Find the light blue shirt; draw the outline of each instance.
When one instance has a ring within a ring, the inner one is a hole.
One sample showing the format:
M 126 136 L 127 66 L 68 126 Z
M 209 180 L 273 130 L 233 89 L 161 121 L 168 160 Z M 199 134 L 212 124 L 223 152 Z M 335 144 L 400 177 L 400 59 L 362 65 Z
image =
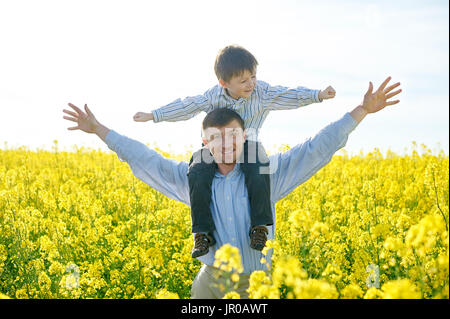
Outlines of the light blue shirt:
M 263 256 L 261 252 L 250 248 L 249 230 L 250 226 L 250 208 L 248 195 L 243 173 L 238 162 L 232 171 L 225 176 L 217 171 L 212 184 L 212 199 L 211 210 L 216 229 L 213 234 L 217 242 L 214 246 L 210 247 L 209 253 L 198 258 L 202 263 L 213 266 L 216 249 L 227 243 L 239 248 L 245 274 L 249 274 L 256 270 L 267 270 L 266 266 L 259 261 Z M 268 239 L 274 239 L 275 225 L 275 203 L 290 193 L 298 186 L 306 181 L 330 161 L 334 153 L 346 144 L 348 136 L 358 123 L 347 112 L 341 119 L 328 125 L 315 136 L 304 141 L 284 153 L 278 153 L 269 157 L 271 169 L 270 182 L 272 208 L 274 225 L 269 227 Z M 181 202 L 190 205 L 189 187 L 187 174 L 188 168 L 188 163 L 165 158 L 142 143 L 121 135 L 112 130 L 106 135 L 106 143 L 110 149 L 117 153 L 119 159 L 128 163 L 134 175 L 148 185 L 170 198 Z M 271 249 L 266 260 L 270 262 Z
M 178 99 L 167 105 L 152 111 L 155 123 L 163 121 L 183 121 L 191 118 L 203 111 L 208 113 L 217 108 L 229 108 L 234 110 L 241 116 L 244 121 L 244 128 L 247 129 L 247 135 L 248 139 L 254 140 L 258 139 L 259 130 L 270 111 L 275 110 L 285 110 L 294 109 L 314 103 L 321 102 L 318 97 L 320 90 L 314 90 L 299 86 L 300 87 L 292 88 L 281 86 L 272 86 L 265 82 L 258 80 L 254 90 L 249 98 L 243 98 L 235 99 L 229 96 L 223 86 L 217 85 L 208 90 L 202 95 L 187 97 L 184 99 Z

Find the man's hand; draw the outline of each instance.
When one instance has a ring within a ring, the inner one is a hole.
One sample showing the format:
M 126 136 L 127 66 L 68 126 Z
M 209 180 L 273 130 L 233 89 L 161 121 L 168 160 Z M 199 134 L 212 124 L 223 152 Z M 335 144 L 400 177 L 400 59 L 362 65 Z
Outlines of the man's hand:
M 357 123 L 361 122 L 361 121 L 367 114 L 371 113 L 375 113 L 381 110 L 387 106 L 396 104 L 400 102 L 400 100 L 389 101 L 387 100 L 398 94 L 403 90 L 400 89 L 390 93 L 393 89 L 399 86 L 400 84 L 399 82 L 392 85 L 386 88 L 386 86 L 391 79 L 389 76 L 380 86 L 377 91 L 373 93 L 373 86 L 372 82 L 369 82 L 369 87 L 367 92 L 365 93 L 363 103 L 357 107 L 350 113 Z
M 75 122 L 79 125 L 73 127 L 69 127 L 68 130 L 81 130 L 87 133 L 92 133 L 97 134 L 104 142 L 106 136 L 109 131 L 110 130 L 98 122 L 94 115 L 90 110 L 86 103 L 84 106 L 86 113 L 85 113 L 79 108 L 71 103 L 67 103 L 75 112 L 64 109 L 63 112 L 72 116 L 63 116 L 64 119 Z
M 364 99 L 362 104 L 362 108 L 368 112 L 366 113 L 373 113 L 377 112 L 381 110 L 388 105 L 392 105 L 396 104 L 400 102 L 400 100 L 389 101 L 387 100 L 398 94 L 403 90 L 399 89 L 391 93 L 388 93 L 401 84 L 398 82 L 386 88 L 386 84 L 387 85 L 391 79 L 389 76 L 380 86 L 376 92 L 372 93 L 373 89 L 373 85 L 370 81 L 368 90 L 364 96 Z
M 332 88 L 334 87 L 329 86 L 324 90 L 322 90 L 320 91 L 318 96 L 320 100 L 329 99 L 334 98 L 336 93 L 336 91 Z
M 139 112 L 135 114 L 133 118 L 135 122 L 146 122 L 154 119 L 154 118 L 152 113 Z

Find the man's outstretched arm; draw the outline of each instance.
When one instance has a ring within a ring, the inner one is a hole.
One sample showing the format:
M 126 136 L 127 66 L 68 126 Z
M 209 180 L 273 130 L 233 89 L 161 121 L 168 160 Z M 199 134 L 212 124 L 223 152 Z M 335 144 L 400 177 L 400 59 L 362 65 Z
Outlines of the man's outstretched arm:
M 121 135 L 101 124 L 85 104 L 85 112 L 69 102 L 69 106 L 75 111 L 63 110 L 63 112 L 71 116 L 64 116 L 64 119 L 75 122 L 78 125 L 67 129 L 72 130 L 81 130 L 87 133 L 95 134 L 106 143 L 108 147 L 116 153 L 120 159 L 128 163 L 134 175 L 149 186 L 171 198 L 189 205 L 189 188 L 186 174 L 189 165 L 185 162 L 179 162 L 165 158 L 142 143 Z
M 389 105 L 399 104 L 399 100 L 390 101 L 388 100 L 402 91 L 400 90 L 392 92 L 392 90 L 400 85 L 399 83 L 386 87 L 391 78 L 389 76 L 380 86 L 376 92 L 373 92 L 373 84 L 370 82 L 368 90 L 364 96 L 363 103 L 355 108 L 350 113 L 346 113 L 341 119 L 328 125 L 315 136 L 306 140 L 305 142 L 297 145 L 284 154 L 277 154 L 270 157 L 272 166 L 277 169 L 271 176 L 271 189 L 272 201 L 276 202 L 291 192 L 298 186 L 306 181 L 329 162 L 336 151 L 345 146 L 349 135 L 364 118 L 368 114 L 377 112 Z

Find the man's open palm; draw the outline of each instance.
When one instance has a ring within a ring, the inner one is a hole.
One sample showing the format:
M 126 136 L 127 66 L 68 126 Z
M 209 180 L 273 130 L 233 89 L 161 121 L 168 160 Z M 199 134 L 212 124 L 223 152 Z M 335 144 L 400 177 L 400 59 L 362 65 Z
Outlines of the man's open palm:
M 386 88 L 386 86 L 391 79 L 389 76 L 380 86 L 377 91 L 373 92 L 373 86 L 372 82 L 369 82 L 369 88 L 364 97 L 363 103 L 362 107 L 369 113 L 374 113 L 379 111 L 385 107 L 389 105 L 393 105 L 399 103 L 399 100 L 389 101 L 388 100 L 401 92 L 401 89 L 390 93 L 393 89 L 399 86 L 400 84 L 399 82 L 392 85 Z
M 79 129 L 87 133 L 95 133 L 96 129 L 98 128 L 99 124 L 95 117 L 86 104 L 84 106 L 86 113 L 84 112 L 76 106 L 71 103 L 67 103 L 75 112 L 64 109 L 63 112 L 72 116 L 63 116 L 64 119 L 75 122 L 79 125 L 73 127 L 69 127 L 68 130 L 75 130 Z

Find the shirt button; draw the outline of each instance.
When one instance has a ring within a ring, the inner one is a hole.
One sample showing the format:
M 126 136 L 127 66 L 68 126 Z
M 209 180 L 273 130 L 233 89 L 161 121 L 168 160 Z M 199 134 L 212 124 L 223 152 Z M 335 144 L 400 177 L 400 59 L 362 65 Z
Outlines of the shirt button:
M 231 199 L 229 198 L 231 197 L 227 196 L 227 200 Z

